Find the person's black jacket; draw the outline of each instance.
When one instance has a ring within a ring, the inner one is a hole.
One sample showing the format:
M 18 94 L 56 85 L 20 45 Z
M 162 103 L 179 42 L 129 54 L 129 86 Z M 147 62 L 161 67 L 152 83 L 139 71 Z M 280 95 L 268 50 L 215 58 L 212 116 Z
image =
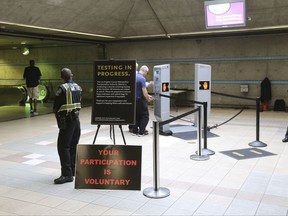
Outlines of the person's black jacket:
M 270 80 L 266 77 L 261 83 L 261 96 L 260 98 L 261 102 L 269 102 L 267 101 L 271 100 L 271 84 Z

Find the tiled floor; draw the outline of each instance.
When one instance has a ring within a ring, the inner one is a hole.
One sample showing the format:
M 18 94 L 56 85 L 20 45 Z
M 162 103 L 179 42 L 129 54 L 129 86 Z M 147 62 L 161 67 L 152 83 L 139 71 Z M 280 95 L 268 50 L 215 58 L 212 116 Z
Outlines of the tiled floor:
M 74 189 L 74 183 L 68 183 L 61 185 L 53 185 L 53 179 L 58 177 L 60 173 L 59 161 L 56 149 L 56 141 L 58 131 L 53 114 L 48 114 L 8 121 L 0 122 L 0 215 L 238 215 L 287 216 L 288 204 L 288 144 L 281 142 L 286 130 L 288 122 L 287 113 L 269 111 L 261 113 L 260 130 L 260 140 L 268 145 L 259 149 L 274 154 L 260 158 L 261 153 L 247 144 L 256 139 L 256 129 L 255 110 L 246 110 L 230 122 L 210 131 L 217 136 L 208 138 L 208 148 L 216 152 L 208 160 L 202 161 L 191 160 L 190 156 L 198 149 L 196 139 L 187 140 L 171 136 L 160 136 L 160 186 L 169 189 L 171 193 L 169 197 L 158 199 L 150 199 L 143 195 L 143 190 L 153 185 L 153 158 L 152 153 L 153 139 L 151 126 L 154 119 L 152 108 L 150 107 L 149 135 L 144 137 L 132 136 L 125 125 L 123 128 L 127 145 L 142 145 L 142 180 L 141 191 L 81 189 Z M 96 126 L 90 124 L 91 114 L 91 107 L 86 107 L 81 110 L 81 120 L 82 132 L 80 144 L 92 144 L 96 131 Z M 208 120 L 208 126 L 218 125 L 230 118 L 240 110 L 233 109 L 217 109 L 213 108 Z M 232 155 L 239 155 L 239 149 L 252 149 L 255 154 L 254 158 L 238 160 L 221 152 L 225 151 L 234 150 Z M 99 133 L 96 140 L 96 144 L 112 144 L 109 135 L 109 126 L 101 126 Z M 194 115 L 171 123 L 170 125 L 190 125 Z M 173 109 L 170 113 L 174 116 L 185 112 L 188 108 L 179 108 L 177 113 Z M 120 132 L 116 128 L 116 143 L 123 144 Z

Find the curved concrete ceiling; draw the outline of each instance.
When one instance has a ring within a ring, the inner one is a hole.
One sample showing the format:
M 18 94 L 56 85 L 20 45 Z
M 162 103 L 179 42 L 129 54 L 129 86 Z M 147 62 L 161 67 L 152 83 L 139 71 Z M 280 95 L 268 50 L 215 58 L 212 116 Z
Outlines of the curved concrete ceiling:
M 220 29 L 216 30 L 207 30 L 205 27 L 204 0 L 80 0 L 0 0 L 1 5 L 0 10 L 0 34 L 5 35 L 18 35 L 30 37 L 50 39 L 61 39 L 79 40 L 102 43 L 118 41 L 148 39 L 165 39 L 189 37 L 200 37 L 233 34 L 280 33 L 286 32 L 288 28 L 288 0 L 246 0 L 247 18 L 247 24 L 245 27 Z

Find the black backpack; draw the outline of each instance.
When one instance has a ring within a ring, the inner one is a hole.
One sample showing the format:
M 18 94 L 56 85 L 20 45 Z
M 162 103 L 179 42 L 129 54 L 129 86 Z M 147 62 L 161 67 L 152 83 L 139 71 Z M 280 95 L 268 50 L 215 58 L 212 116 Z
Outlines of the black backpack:
M 274 107 L 274 111 L 286 111 L 285 105 L 286 107 L 285 101 L 282 99 L 277 99 L 276 101 L 275 99 Z

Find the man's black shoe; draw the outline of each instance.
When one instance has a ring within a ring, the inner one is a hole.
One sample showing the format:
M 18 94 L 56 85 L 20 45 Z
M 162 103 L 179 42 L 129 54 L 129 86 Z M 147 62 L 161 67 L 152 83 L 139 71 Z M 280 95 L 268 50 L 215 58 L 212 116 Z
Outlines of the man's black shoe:
M 73 180 L 73 176 L 61 176 L 53 181 L 55 182 L 53 183 L 58 184 L 62 184 L 68 182 L 73 182 L 74 178 Z
M 284 142 L 288 142 L 288 137 L 286 137 L 281 141 Z

